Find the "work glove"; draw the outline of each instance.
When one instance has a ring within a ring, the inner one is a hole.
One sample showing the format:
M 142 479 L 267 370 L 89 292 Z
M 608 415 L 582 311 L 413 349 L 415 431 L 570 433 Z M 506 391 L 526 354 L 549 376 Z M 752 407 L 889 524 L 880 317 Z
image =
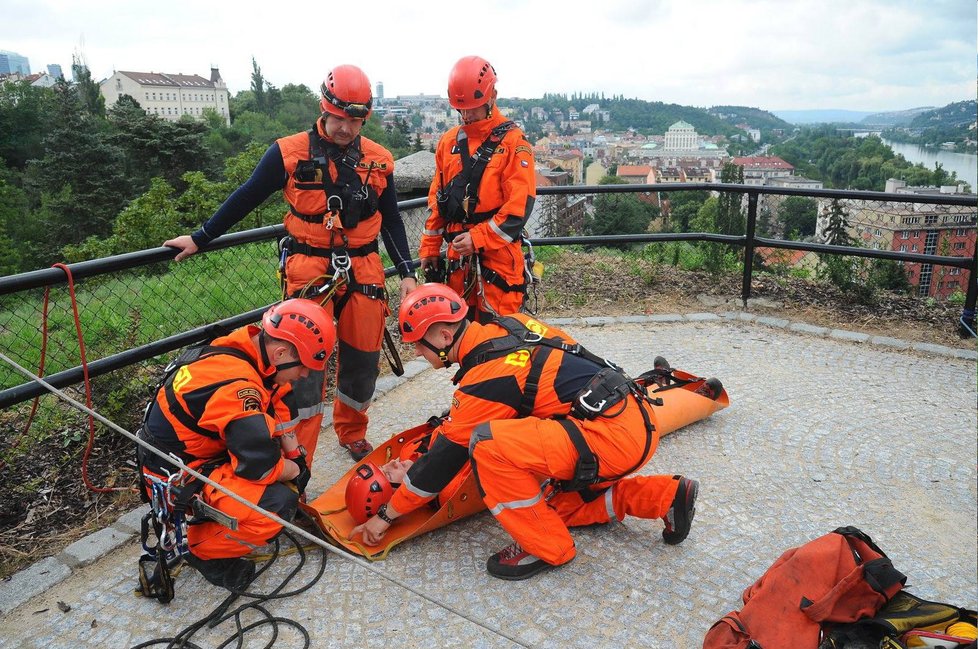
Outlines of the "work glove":
M 304 494 L 309 481 L 311 477 L 311 473 L 306 463 L 306 455 L 301 455 L 292 460 L 299 468 L 299 473 L 293 480 L 300 495 Z

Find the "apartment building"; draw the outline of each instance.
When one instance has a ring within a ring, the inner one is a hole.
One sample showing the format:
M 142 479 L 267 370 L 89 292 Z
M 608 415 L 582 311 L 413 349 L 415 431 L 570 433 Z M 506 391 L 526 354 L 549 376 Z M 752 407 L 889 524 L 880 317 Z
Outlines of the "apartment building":
M 913 203 L 847 200 L 841 201 L 848 215 L 850 236 L 867 248 L 957 257 L 973 257 L 978 235 L 978 210 L 973 206 L 954 206 Z M 917 263 L 903 263 L 908 279 L 919 295 L 944 299 L 956 292 L 967 292 L 968 274 L 961 269 Z M 901 181 L 889 180 L 886 187 L 887 193 L 922 194 L 960 194 L 961 187 L 908 187 Z M 832 201 L 822 199 L 819 203 L 816 237 L 823 239 Z
M 229 102 L 229 92 L 217 68 L 212 67 L 209 80 L 198 75 L 146 72 L 118 71 L 100 83 L 100 89 L 108 107 L 114 105 L 122 95 L 131 95 L 147 113 L 171 121 L 177 121 L 186 114 L 198 120 L 203 118 L 205 109 L 212 108 L 230 125 Z
M 759 156 L 757 157 L 733 157 L 733 164 L 743 167 L 744 173 L 744 184 L 751 185 L 764 185 L 769 178 L 794 175 L 794 167 L 790 164 L 777 156 Z

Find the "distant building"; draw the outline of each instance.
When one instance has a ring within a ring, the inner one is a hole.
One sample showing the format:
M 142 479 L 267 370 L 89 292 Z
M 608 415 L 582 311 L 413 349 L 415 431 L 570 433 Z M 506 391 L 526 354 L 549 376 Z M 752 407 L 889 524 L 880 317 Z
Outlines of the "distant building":
M 764 185 L 766 180 L 770 178 L 788 176 L 793 175 L 794 167 L 779 157 L 773 156 L 765 157 L 737 157 L 733 158 L 733 164 L 743 167 L 744 175 L 744 184 L 751 185 Z
M 63 72 L 61 66 L 58 64 L 48 64 L 47 67 L 48 74 L 54 78 L 59 79 L 64 78 Z
M 32 87 L 53 87 L 57 82 L 57 78 L 45 72 L 46 73 L 39 73 L 27 75 L 24 80 L 29 82 Z
M 699 147 L 699 136 L 693 126 L 683 121 L 678 121 L 668 128 L 665 134 L 665 149 L 668 151 L 696 151 Z
M 199 120 L 203 117 L 205 109 L 212 108 L 230 125 L 229 104 L 229 93 L 217 67 L 212 67 L 209 80 L 197 75 L 145 72 L 118 71 L 100 83 L 100 89 L 108 107 L 114 105 L 122 95 L 131 95 L 147 113 L 171 121 L 176 121 L 186 114 Z
M 978 210 L 973 206 L 954 206 L 913 203 L 852 200 L 842 200 L 850 224 L 849 235 L 867 248 L 957 257 L 972 257 L 978 237 Z M 917 263 L 903 263 L 910 284 L 916 288 L 919 295 L 945 299 L 957 291 L 967 292 L 968 273 L 961 269 Z M 891 179 L 886 186 L 887 193 L 924 195 L 961 194 L 960 186 L 934 187 L 907 187 L 904 182 Z M 819 201 L 816 236 L 823 241 L 832 202 L 824 199 Z
M 772 176 L 765 179 L 763 184 L 767 186 L 800 189 L 822 189 L 824 186 L 822 181 L 814 180 L 799 176 Z
M 383 82 L 377 82 L 376 87 L 376 98 L 378 101 L 378 103 L 382 103 L 384 96 L 384 86 Z
M 653 171 L 651 166 L 645 165 L 619 165 L 616 175 L 630 184 L 648 184 L 654 181 L 650 175 Z
M 31 75 L 29 62 L 28 58 L 14 52 L 5 50 L 0 50 L 0 74 L 18 74 L 24 76 Z

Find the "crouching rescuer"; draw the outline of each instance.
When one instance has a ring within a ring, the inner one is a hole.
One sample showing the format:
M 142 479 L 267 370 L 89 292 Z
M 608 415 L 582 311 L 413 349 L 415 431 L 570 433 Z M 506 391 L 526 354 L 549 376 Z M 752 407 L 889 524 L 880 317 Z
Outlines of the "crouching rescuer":
M 308 299 L 289 299 L 270 308 L 263 316 L 261 327 L 250 325 L 184 352 L 168 367 L 164 381 L 146 410 L 140 438 L 234 493 L 285 520 L 291 520 L 310 476 L 304 448 L 297 441 L 295 430 L 297 418 L 291 382 L 323 370 L 337 340 L 333 318 L 322 306 Z M 153 510 L 143 523 L 143 544 L 147 553 L 141 561 L 142 593 L 168 602 L 173 596 L 169 570 L 183 558 L 210 582 L 233 591 L 242 591 L 254 577 L 255 565 L 241 557 L 274 538 L 283 526 L 194 477 L 140 446 L 138 455 L 146 496 Z M 155 549 L 147 544 L 148 526 L 152 525 L 159 541 Z
M 520 580 L 572 560 L 577 550 L 567 527 L 609 522 L 630 516 L 664 520 L 663 541 L 680 544 L 690 532 L 699 483 L 679 475 L 632 475 L 649 461 L 658 446 L 655 403 L 647 388 L 664 372 L 657 368 L 633 380 L 615 365 L 590 353 L 562 330 L 520 313 L 485 324 L 467 320 L 467 303 L 452 289 L 440 284 L 424 284 L 400 305 L 399 322 L 402 338 L 435 368 L 460 367 L 453 380 L 456 388 L 448 416 L 433 435 L 430 449 L 410 466 L 391 498 L 351 532 L 376 545 L 394 520 L 434 498 L 469 463 L 486 505 L 515 542 L 488 558 L 487 572 L 501 579 Z M 724 390 L 717 379 L 700 380 L 696 392 L 715 400 Z

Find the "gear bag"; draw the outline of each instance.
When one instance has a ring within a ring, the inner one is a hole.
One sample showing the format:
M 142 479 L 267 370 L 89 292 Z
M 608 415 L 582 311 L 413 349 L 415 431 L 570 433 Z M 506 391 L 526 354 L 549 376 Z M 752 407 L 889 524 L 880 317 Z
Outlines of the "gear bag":
M 713 625 L 704 639 L 703 649 L 818 649 L 823 623 L 849 623 L 874 614 L 902 589 L 906 579 L 866 534 L 854 527 L 842 527 L 804 545 L 787 551 L 752 585 L 743 592 L 744 607 L 725 616 Z

